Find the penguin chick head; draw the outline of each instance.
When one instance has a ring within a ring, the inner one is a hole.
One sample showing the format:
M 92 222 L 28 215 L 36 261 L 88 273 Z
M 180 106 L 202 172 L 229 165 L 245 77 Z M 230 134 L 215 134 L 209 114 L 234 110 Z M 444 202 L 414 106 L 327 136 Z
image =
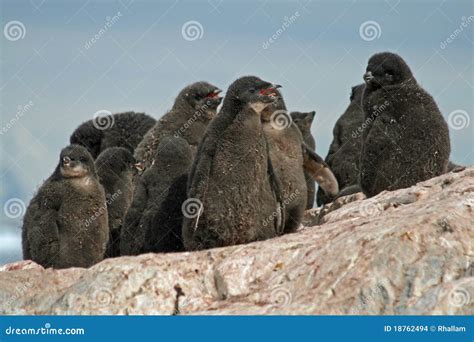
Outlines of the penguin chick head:
M 192 108 L 196 111 L 202 112 L 206 114 L 212 118 L 215 114 L 218 107 L 222 100 L 222 97 L 220 96 L 221 90 L 215 86 L 207 82 L 201 81 L 192 84 L 186 87 L 182 90 L 178 96 L 177 100 L 177 104 L 182 104 L 181 101 L 183 101 Z
M 302 132 L 309 132 L 315 115 L 316 114 L 315 110 L 310 112 L 291 112 L 292 121 L 293 121 L 300 130 Z
M 282 112 L 287 113 L 287 108 L 282 95 L 280 91 L 277 88 L 275 91 L 277 95 L 277 96 L 276 100 L 266 107 L 264 109 L 261 113 L 261 116 L 262 122 L 268 122 L 272 120 L 272 115 L 276 112 Z
M 350 97 L 350 101 L 356 101 L 360 102 L 361 99 L 366 85 L 367 84 L 363 83 L 352 87 Z
M 268 82 L 264 81 L 257 77 L 253 76 L 246 76 L 238 79 L 232 83 L 227 92 L 225 101 L 233 103 L 233 108 L 241 108 L 247 105 L 253 109 L 257 114 L 261 114 L 264 109 L 276 101 L 277 101 L 281 94 L 276 90 L 282 86 L 278 85 L 275 85 Z
M 122 172 L 135 169 L 135 160 L 131 152 L 127 149 L 123 147 L 110 147 L 102 151 L 98 157 L 95 162 L 95 168 L 100 175 L 100 171 L 106 172 L 110 171 L 118 175 Z
M 410 69 L 403 59 L 399 55 L 388 52 L 384 52 L 382 53 L 378 53 L 374 55 L 369 59 L 365 74 L 363 77 L 368 89 L 376 89 L 382 87 L 396 85 L 414 79 Z
M 186 140 L 180 137 L 172 136 L 168 136 L 163 138 L 160 142 L 154 155 L 155 163 L 154 165 L 161 168 L 171 165 L 175 165 L 180 162 L 186 164 L 191 165 L 193 158 L 193 153 L 189 144 Z
M 69 178 L 81 178 L 95 173 L 94 164 L 93 158 L 86 148 L 82 146 L 78 145 L 69 145 L 61 151 L 60 155 L 59 168 L 60 173 L 62 177 Z

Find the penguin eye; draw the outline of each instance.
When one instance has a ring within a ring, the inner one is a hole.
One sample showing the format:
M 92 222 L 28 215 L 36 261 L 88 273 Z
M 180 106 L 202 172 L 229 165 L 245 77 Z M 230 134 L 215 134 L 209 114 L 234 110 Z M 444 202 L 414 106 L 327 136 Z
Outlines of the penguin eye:
M 250 87 L 249 92 L 253 94 L 254 92 L 255 94 L 256 90 L 255 88 L 251 88 Z
M 66 163 L 68 163 L 72 160 L 67 156 L 66 156 L 62 158 L 62 161 Z

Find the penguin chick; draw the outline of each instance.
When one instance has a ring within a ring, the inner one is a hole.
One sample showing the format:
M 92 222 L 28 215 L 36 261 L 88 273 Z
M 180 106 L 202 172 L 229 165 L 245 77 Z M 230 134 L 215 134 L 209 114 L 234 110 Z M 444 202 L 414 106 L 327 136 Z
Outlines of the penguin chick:
M 54 172 L 39 189 L 31 201 L 24 217 L 22 232 L 23 259 L 30 259 L 40 264 L 44 267 L 63 268 L 72 267 L 89 267 L 103 259 L 109 236 L 106 201 L 103 188 L 100 184 L 95 171 L 92 157 L 85 147 L 77 145 L 70 145 L 61 151 L 59 162 Z
M 360 164 L 360 184 L 363 191 L 369 198 L 385 190 L 392 190 L 409 187 L 417 183 L 442 174 L 446 172 L 450 151 L 450 144 L 448 127 L 433 98 L 423 89 L 418 85 L 409 67 L 401 57 L 393 53 L 386 52 L 373 55 L 369 60 L 364 79 L 366 83 L 366 88 L 363 95 L 363 107 L 367 126 L 363 132 L 363 140 Z
M 171 110 L 162 117 L 147 133 L 137 147 L 135 153 L 136 160 L 142 164 L 143 169 L 147 168 L 154 162 L 153 157 L 159 144 L 161 139 L 166 136 L 172 136 L 181 137 L 186 140 L 195 152 L 208 124 L 215 117 L 217 108 L 223 99 L 218 94 L 222 91 L 215 86 L 206 82 L 201 81 L 192 84 L 186 87 L 179 93 Z
M 260 118 L 261 112 L 277 98 L 276 90 L 277 86 L 253 76 L 247 76 L 238 79 L 230 86 L 226 94 L 222 108 L 217 116 L 211 121 L 199 146 L 188 181 L 188 197 L 184 206 L 183 239 L 186 250 L 195 250 L 246 243 L 275 237 L 283 232 L 283 222 L 281 206 L 281 194 L 278 181 L 273 172 L 267 145 Z
M 299 129 L 302 134 L 304 143 L 315 152 L 316 146 L 314 137 L 311 133 L 311 127 L 314 117 L 316 113 L 314 110 L 310 112 L 291 112 L 291 116 L 294 123 Z M 315 197 L 315 182 L 311 175 L 305 171 L 305 176 L 307 187 L 307 204 L 306 209 L 310 209 L 313 208 Z
M 145 113 L 125 112 L 96 118 L 85 122 L 75 129 L 70 138 L 70 143 L 82 145 L 88 149 L 94 159 L 105 149 L 111 147 L 123 147 L 127 149 L 132 153 L 136 147 L 143 138 L 145 134 L 157 121 Z
M 301 133 L 303 137 L 305 144 L 313 150 L 316 150 L 315 140 L 311 132 L 311 128 L 316 112 L 312 111 L 310 112 L 292 112 L 290 113 L 293 123 L 297 126 Z
M 333 139 L 330 145 L 328 153 L 325 159 L 326 162 L 336 177 L 342 193 L 341 195 L 347 195 L 355 191 L 361 191 L 358 185 L 360 156 L 362 145 L 362 133 L 364 117 L 364 112 L 362 106 L 362 96 L 365 88 L 365 84 L 360 84 L 351 88 L 350 102 L 346 110 L 337 120 L 333 130 Z M 332 201 L 336 198 L 330 196 L 322 190 L 318 190 L 317 197 L 317 204 L 322 205 Z
M 150 252 L 175 252 L 184 250 L 181 235 L 181 230 L 183 215 L 181 208 L 182 204 L 186 199 L 186 190 L 187 178 L 193 159 L 193 153 L 187 141 L 182 138 L 170 136 L 162 138 L 154 156 L 155 163 L 148 168 L 141 176 L 135 189 L 132 205 L 127 213 L 121 236 L 120 248 L 122 255 L 135 255 Z
M 132 154 L 128 149 L 121 147 L 109 147 L 100 153 L 95 162 L 96 171 L 100 182 L 104 188 L 106 196 L 110 237 L 106 254 L 107 257 L 115 257 L 120 256 L 120 234 L 125 216 L 132 200 L 132 177 L 136 170 L 134 167 L 135 161 Z

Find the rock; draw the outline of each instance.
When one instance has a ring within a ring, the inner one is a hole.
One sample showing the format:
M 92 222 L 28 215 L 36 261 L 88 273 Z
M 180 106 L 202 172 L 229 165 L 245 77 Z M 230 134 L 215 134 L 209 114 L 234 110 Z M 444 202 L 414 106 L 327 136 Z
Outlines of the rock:
M 321 225 L 302 229 L 295 233 L 262 242 L 190 253 L 154 254 L 108 259 L 88 269 L 76 268 L 61 270 L 45 269 L 29 261 L 2 266 L 0 274 L 0 303 L 0 314 L 240 314 L 318 314 L 453 315 L 474 315 L 474 167 L 457 173 L 450 173 L 427 181 L 407 189 L 381 193 L 375 197 L 365 200 L 359 195 L 353 196 L 351 200 L 343 199 L 322 210 Z M 320 216 L 319 210 L 308 211 L 306 223 L 314 222 L 315 217 Z

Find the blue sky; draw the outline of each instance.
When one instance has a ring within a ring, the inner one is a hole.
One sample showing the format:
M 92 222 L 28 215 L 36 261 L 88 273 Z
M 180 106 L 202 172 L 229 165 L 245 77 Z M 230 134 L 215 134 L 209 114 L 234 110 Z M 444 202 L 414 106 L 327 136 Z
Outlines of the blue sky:
M 317 111 L 313 129 L 319 154 L 325 156 L 332 138 L 332 127 L 347 105 L 351 86 L 361 83 L 367 59 L 374 53 L 387 50 L 399 53 L 407 61 L 419 82 L 435 99 L 446 118 L 455 110 L 471 122 L 460 129 L 451 128 L 452 158 L 456 163 L 474 165 L 473 142 L 473 17 L 472 1 L 218 1 L 115 1 L 3 0 L 0 6 L 2 34 L 0 38 L 0 97 L 1 127 L 6 128 L 1 135 L 1 205 L 14 196 L 27 204 L 36 189 L 54 168 L 61 148 L 68 144 L 69 135 L 75 127 L 103 109 L 115 112 L 130 110 L 143 111 L 158 118 L 169 109 L 181 87 L 198 80 L 206 80 L 224 89 L 239 75 L 253 74 L 281 85 L 289 110 Z M 2 31 L 10 21 L 20 21 L 24 27 L 24 37 L 16 40 Z M 189 21 L 197 21 L 201 27 L 197 40 L 183 39 L 182 26 Z M 363 39 L 359 29 L 365 22 L 376 22 L 376 36 Z M 1 226 L 21 226 L 21 217 L 9 218 L 3 210 Z M 98 33 L 114 16 L 118 16 L 104 34 Z M 89 48 L 84 47 L 97 33 L 101 37 Z M 28 104 L 30 108 L 18 117 L 18 107 Z M 277 38 L 265 50 L 263 46 L 274 34 Z M 293 20 L 281 33 L 276 32 L 293 16 Z M 440 45 L 451 35 L 455 36 L 443 49 Z M 464 21 L 466 25 L 460 33 L 455 33 Z

